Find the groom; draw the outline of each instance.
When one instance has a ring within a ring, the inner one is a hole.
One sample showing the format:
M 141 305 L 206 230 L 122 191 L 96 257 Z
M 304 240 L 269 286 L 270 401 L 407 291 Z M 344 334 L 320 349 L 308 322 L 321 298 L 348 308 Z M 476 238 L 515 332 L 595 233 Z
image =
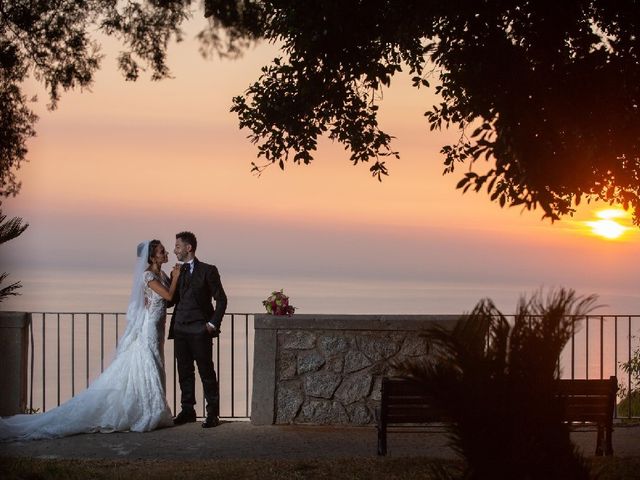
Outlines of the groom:
M 195 377 L 194 361 L 197 366 L 202 383 L 206 402 L 207 416 L 201 427 L 208 428 L 219 425 L 219 387 L 212 359 L 212 338 L 219 336 L 221 323 L 226 310 L 227 298 L 221 283 L 220 276 L 216 267 L 199 261 L 195 256 L 197 241 L 193 233 L 185 231 L 177 234 L 174 252 L 178 260 L 183 262 L 177 288 L 173 300 L 175 306 L 169 329 L 169 339 L 173 339 L 181 392 L 181 411 L 174 419 L 174 424 L 179 425 L 196 421 Z M 212 297 L 216 303 L 216 309 L 212 304 Z

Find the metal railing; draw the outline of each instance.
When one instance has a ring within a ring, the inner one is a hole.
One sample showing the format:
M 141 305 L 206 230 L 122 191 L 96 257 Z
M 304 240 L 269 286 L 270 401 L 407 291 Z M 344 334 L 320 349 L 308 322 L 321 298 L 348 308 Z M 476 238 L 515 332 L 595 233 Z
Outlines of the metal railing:
M 590 315 L 581 321 L 580 329 L 576 328 L 576 321 L 574 320 L 573 334 L 571 339 L 565 347 L 559 362 L 559 367 L 568 367 L 569 372 L 561 372 L 563 378 L 605 379 L 611 376 L 616 376 L 618 380 L 620 401 L 622 393 L 628 393 L 631 388 L 640 388 L 640 385 L 634 385 L 631 371 L 625 372 L 622 367 L 622 363 L 629 363 L 634 353 L 640 345 L 640 315 Z M 615 418 L 633 418 L 633 403 L 628 399 L 624 408 L 619 405 L 615 412 Z
M 42 412 L 57 406 L 87 387 L 108 366 L 116 351 L 119 339 L 126 325 L 126 313 L 88 312 L 32 312 L 30 337 L 28 410 L 32 412 Z M 228 313 L 223 319 L 221 335 L 214 340 L 214 361 L 220 387 L 220 415 L 224 418 L 246 419 L 250 417 L 252 364 L 253 360 L 253 314 L 243 313 Z M 177 366 L 173 349 L 173 341 L 165 341 L 164 345 L 167 394 L 167 400 L 175 415 L 179 404 L 179 391 L 177 379 Z M 201 385 L 197 377 L 196 382 L 196 393 L 198 413 L 205 417 L 205 403 Z M 168 326 L 172 313 L 166 315 Z
M 89 385 L 90 381 L 99 375 L 109 363 L 115 352 L 120 334 L 124 329 L 127 317 L 124 313 L 34 312 L 32 316 L 29 382 L 29 411 L 44 411 L 59 405 Z M 639 343 L 640 315 L 590 315 L 574 328 L 573 336 L 566 346 L 559 360 L 560 376 L 564 378 L 607 378 L 612 375 L 617 376 L 619 383 L 627 387 L 632 385 L 632 375 L 622 370 L 621 364 L 630 360 Z M 214 360 L 220 386 L 220 415 L 225 418 L 250 418 L 253 354 L 253 314 L 231 313 L 225 316 L 220 337 L 216 339 Z M 175 414 L 179 401 L 176 367 L 172 340 L 165 343 L 165 357 L 173 360 L 173 367 L 166 361 L 168 403 Z M 196 379 L 196 393 L 201 409 L 201 416 L 205 415 L 205 404 L 200 382 Z M 618 418 L 632 418 L 631 402 L 627 402 L 628 409 L 616 412 Z

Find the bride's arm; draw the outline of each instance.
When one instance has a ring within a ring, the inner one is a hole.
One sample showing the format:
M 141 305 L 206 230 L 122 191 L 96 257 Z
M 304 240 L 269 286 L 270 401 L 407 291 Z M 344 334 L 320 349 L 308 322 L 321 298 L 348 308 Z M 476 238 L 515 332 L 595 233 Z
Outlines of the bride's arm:
M 177 284 L 180 273 L 180 265 L 176 264 L 172 270 L 171 279 L 171 284 L 168 290 L 160 281 L 155 279 L 151 280 L 148 285 L 152 290 L 161 296 L 164 300 L 170 301 L 173 299 Z

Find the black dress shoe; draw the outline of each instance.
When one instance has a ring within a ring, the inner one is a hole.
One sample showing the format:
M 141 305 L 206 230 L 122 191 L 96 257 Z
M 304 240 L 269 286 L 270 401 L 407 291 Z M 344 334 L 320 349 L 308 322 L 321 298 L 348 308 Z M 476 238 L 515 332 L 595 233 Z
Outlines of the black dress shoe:
M 218 426 L 220 423 L 219 418 L 216 416 L 207 416 L 205 420 L 202 424 L 202 428 L 210 428 Z
M 174 425 L 181 425 L 187 423 L 196 422 L 196 414 L 195 410 L 182 410 L 173 420 Z

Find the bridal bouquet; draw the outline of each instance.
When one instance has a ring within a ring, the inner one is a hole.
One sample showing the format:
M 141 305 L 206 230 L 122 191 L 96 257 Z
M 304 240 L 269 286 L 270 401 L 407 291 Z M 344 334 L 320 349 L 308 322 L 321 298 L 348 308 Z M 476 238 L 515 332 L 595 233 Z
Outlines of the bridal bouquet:
M 265 307 L 268 314 L 277 315 L 285 315 L 290 316 L 295 312 L 295 307 L 289 304 L 289 297 L 283 293 L 282 289 L 279 291 L 273 291 L 271 295 L 267 299 L 262 302 Z

